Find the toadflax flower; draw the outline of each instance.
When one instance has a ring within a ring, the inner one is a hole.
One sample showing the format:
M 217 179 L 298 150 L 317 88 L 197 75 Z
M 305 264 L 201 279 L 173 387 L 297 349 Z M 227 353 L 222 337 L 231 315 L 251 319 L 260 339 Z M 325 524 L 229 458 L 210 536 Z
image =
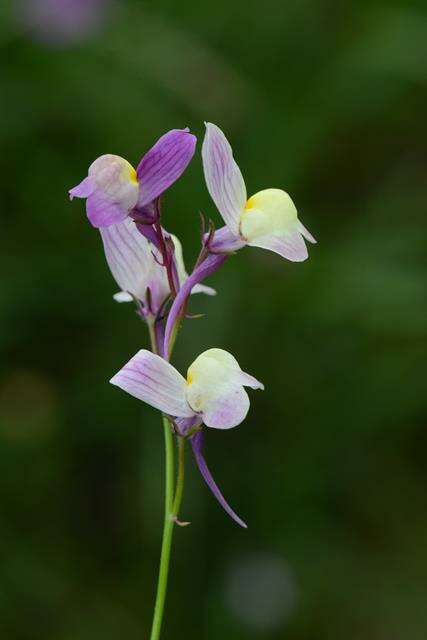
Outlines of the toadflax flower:
M 297 210 L 290 196 L 284 190 L 272 188 L 259 191 L 248 199 L 244 180 L 238 166 L 233 157 L 232 149 L 223 132 L 214 124 L 206 123 L 206 132 L 202 148 L 202 155 L 205 178 L 208 190 L 227 226 L 216 233 L 211 246 L 212 251 L 220 251 L 235 250 L 247 245 L 268 249 L 292 261 L 304 261 L 308 256 L 304 238 L 312 243 L 316 242 L 314 238 L 298 219 Z
M 136 208 L 141 209 L 149 204 L 175 182 L 185 170 L 195 151 L 196 137 L 189 133 L 189 129 L 174 129 L 163 135 L 143 157 L 135 170 L 129 162 L 120 156 L 110 154 L 102 155 L 90 165 L 87 177 L 78 185 L 69 191 L 70 197 L 86 198 L 87 216 L 94 227 L 107 227 L 122 221 Z
M 252 376 L 242 371 L 236 359 L 224 349 L 212 348 L 200 354 L 188 369 L 186 379 L 167 361 L 147 350 L 141 350 L 109 381 L 130 394 L 173 417 L 180 435 L 191 434 L 192 429 L 197 430 L 191 437 L 191 443 L 196 462 L 203 478 L 218 501 L 231 518 L 241 526 L 246 528 L 246 524 L 234 511 L 225 499 L 208 468 L 204 456 L 204 433 L 197 429 L 203 423 L 210 428 L 227 429 L 237 426 L 245 419 L 250 405 L 249 398 L 244 388 L 264 389 L 264 385 Z
M 133 220 L 128 217 L 124 221 L 100 229 L 106 258 L 109 268 L 121 291 L 115 294 L 114 299 L 119 302 L 127 302 L 135 299 L 140 301 L 148 312 L 156 314 L 170 292 L 169 284 L 165 268 L 161 264 L 161 256 L 159 250 L 148 241 L 138 230 Z M 186 280 L 188 275 L 185 269 L 181 242 L 175 236 L 171 235 L 174 251 L 178 279 L 180 284 Z M 192 288 L 192 293 L 204 293 L 208 295 L 215 295 L 215 289 L 198 284 Z
M 194 425 L 203 423 L 208 427 L 220 429 L 228 429 L 239 425 L 246 417 L 250 404 L 248 395 L 245 390 L 245 386 L 255 389 L 264 389 L 263 385 L 254 377 L 242 371 L 236 359 L 224 349 L 212 348 L 200 354 L 188 369 L 186 380 L 169 362 L 147 350 L 141 350 L 109 381 L 137 398 L 175 418 L 194 418 Z

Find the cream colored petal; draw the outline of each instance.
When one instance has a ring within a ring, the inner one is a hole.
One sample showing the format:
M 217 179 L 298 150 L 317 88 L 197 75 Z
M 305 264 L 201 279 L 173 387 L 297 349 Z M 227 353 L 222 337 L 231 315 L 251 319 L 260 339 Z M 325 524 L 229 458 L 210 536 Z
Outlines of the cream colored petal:
M 225 350 L 213 348 L 206 351 L 199 356 L 188 369 L 187 378 L 188 385 L 186 395 L 187 401 L 194 411 L 202 416 L 205 424 L 210 427 L 224 429 L 231 428 L 241 423 L 245 418 L 249 408 L 249 398 L 242 385 L 254 386 L 259 382 L 250 376 L 246 377 L 235 358 Z
M 268 235 L 281 235 L 290 231 L 295 225 L 297 221 L 297 210 L 290 196 L 284 191 L 277 189 L 266 189 L 255 194 L 247 201 L 245 209 L 241 216 L 240 230 L 243 237 L 249 242 L 261 237 Z
M 241 217 L 240 230 L 248 245 L 268 249 L 292 261 L 297 262 L 304 261 L 309 255 L 304 241 L 304 237 L 311 242 L 315 242 L 313 237 L 298 219 L 296 207 L 288 194 L 284 191 L 277 189 L 267 189 L 257 193 L 248 200 L 244 212 Z

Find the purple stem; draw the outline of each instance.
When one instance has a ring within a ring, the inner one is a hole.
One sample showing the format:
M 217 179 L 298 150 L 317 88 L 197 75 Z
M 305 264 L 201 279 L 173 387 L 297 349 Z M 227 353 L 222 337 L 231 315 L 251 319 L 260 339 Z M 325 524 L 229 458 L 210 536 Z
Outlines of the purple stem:
M 246 522 L 242 521 L 229 505 L 221 492 L 207 466 L 205 459 L 203 455 L 204 435 L 202 431 L 199 431 L 191 437 L 191 443 L 196 462 L 203 478 L 213 494 L 223 508 L 233 520 L 243 528 L 247 528 Z
M 194 286 L 202 281 L 218 269 L 228 257 L 226 254 L 210 254 L 193 272 L 184 282 L 174 300 L 168 315 L 165 333 L 164 352 L 164 356 L 167 360 L 169 356 L 169 345 L 172 333 L 176 323 L 179 319 L 182 310 Z

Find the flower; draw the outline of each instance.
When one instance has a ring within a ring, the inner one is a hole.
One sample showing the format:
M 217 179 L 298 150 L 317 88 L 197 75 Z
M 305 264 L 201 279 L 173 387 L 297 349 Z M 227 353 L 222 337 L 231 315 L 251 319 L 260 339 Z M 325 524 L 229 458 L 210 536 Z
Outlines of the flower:
M 174 129 L 163 135 L 140 161 L 136 170 L 127 160 L 119 156 L 110 154 L 102 155 L 90 165 L 87 177 L 78 185 L 69 191 L 70 199 L 74 197 L 86 198 L 87 215 L 93 226 L 103 228 L 122 221 L 136 208 L 143 208 L 159 196 L 181 176 L 194 154 L 196 137 L 189 133 L 189 129 Z
M 250 404 L 248 395 L 245 390 L 245 386 L 255 389 L 264 389 L 263 385 L 252 376 L 242 371 L 236 359 L 224 349 L 212 348 L 202 353 L 188 368 L 186 380 L 169 362 L 147 350 L 141 350 L 109 381 L 137 398 L 175 418 L 193 418 L 195 423 L 203 423 L 208 427 L 219 429 L 228 429 L 239 425 L 246 417 Z
M 208 468 L 204 456 L 204 433 L 196 428 L 203 423 L 209 427 L 219 429 L 228 429 L 236 426 L 244 420 L 249 409 L 250 402 L 244 386 L 256 389 L 264 389 L 264 385 L 252 376 L 242 371 L 236 359 L 227 351 L 212 347 L 198 356 L 188 369 L 186 379 L 166 360 L 148 350 L 141 350 L 109 381 L 133 396 L 173 417 L 180 435 L 190 435 L 191 444 L 197 465 L 206 483 L 219 503 L 235 522 L 246 529 L 246 523 L 238 516 L 225 499 Z M 190 430 L 195 428 L 196 432 L 191 435 Z
M 106 258 L 109 268 L 121 291 L 114 295 L 114 299 L 119 302 L 127 302 L 136 299 L 143 303 L 146 310 L 156 314 L 170 292 L 169 284 L 166 270 L 161 263 L 161 254 L 138 230 L 133 220 L 129 217 L 121 222 L 100 229 Z M 179 284 L 183 283 L 188 278 L 183 259 L 182 245 L 176 236 L 170 235 L 174 248 L 174 254 Z M 215 289 L 199 284 L 192 288 L 192 293 L 204 293 L 208 295 L 215 295 Z M 148 288 L 150 293 L 146 294 Z
M 224 251 L 238 249 L 246 245 L 268 249 L 292 261 L 304 261 L 308 256 L 304 238 L 313 243 L 317 242 L 298 219 L 297 210 L 290 196 L 281 189 L 265 189 L 248 198 L 245 183 L 240 170 L 233 157 L 232 149 L 223 132 L 214 124 L 206 123 L 206 132 L 202 148 L 202 155 L 205 178 L 208 190 L 227 226 L 216 233 L 211 246 L 212 251 Z

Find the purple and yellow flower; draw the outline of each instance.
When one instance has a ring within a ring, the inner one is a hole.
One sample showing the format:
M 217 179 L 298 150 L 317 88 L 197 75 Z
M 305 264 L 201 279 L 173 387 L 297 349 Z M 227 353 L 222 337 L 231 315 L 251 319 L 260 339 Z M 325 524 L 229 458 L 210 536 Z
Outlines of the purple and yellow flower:
M 159 250 L 146 239 L 138 230 L 133 220 L 129 217 L 121 222 L 100 229 L 106 258 L 111 272 L 121 291 L 114 295 L 114 299 L 119 302 L 128 302 L 134 300 L 141 302 L 146 310 L 156 314 L 170 293 L 170 289 L 166 270 L 161 263 L 162 258 Z M 184 264 L 182 246 L 179 240 L 174 236 L 170 236 L 174 249 L 174 256 L 179 284 L 183 283 L 188 277 Z M 215 289 L 199 284 L 193 287 L 192 293 L 205 293 L 209 295 L 215 295 Z
M 242 371 L 236 359 L 225 350 L 213 348 L 201 353 L 189 367 L 185 379 L 169 362 L 147 350 L 141 350 L 109 381 L 134 396 L 174 418 L 192 419 L 192 424 L 204 424 L 208 427 L 219 429 L 228 429 L 239 425 L 246 417 L 250 404 L 249 397 L 244 387 L 250 387 L 254 389 L 264 389 L 262 383 L 252 376 Z
M 312 243 L 316 242 L 314 238 L 299 220 L 296 208 L 289 194 L 280 189 L 272 188 L 259 191 L 248 199 L 245 183 L 241 172 L 233 157 L 232 149 L 223 132 L 214 124 L 206 123 L 206 132 L 202 148 L 202 155 L 205 178 L 208 190 L 226 225 L 216 232 L 211 247 L 213 251 L 224 251 L 238 249 L 246 245 L 268 249 L 292 261 L 299 262 L 307 259 L 308 253 L 304 238 Z
M 212 348 L 199 355 L 189 367 L 186 379 L 166 360 L 148 350 L 141 350 L 109 381 L 131 395 L 158 409 L 172 418 L 181 436 L 189 436 L 196 462 L 203 478 L 217 500 L 230 517 L 241 526 L 247 528 L 245 522 L 238 516 L 225 499 L 214 479 L 206 463 L 204 456 L 204 431 L 198 430 L 202 424 L 215 429 L 230 429 L 240 424 L 246 418 L 250 405 L 249 397 L 244 387 L 250 387 L 254 389 L 264 389 L 263 384 L 249 374 L 242 371 L 236 359 L 227 351 L 217 348 Z
M 102 228 L 121 222 L 134 210 L 144 208 L 157 198 L 181 176 L 195 153 L 196 137 L 190 133 L 188 129 L 179 130 L 175 129 L 165 133 L 142 158 L 136 169 L 126 160 L 119 156 L 110 154 L 102 155 L 90 165 L 87 177 L 78 185 L 69 191 L 70 197 L 86 198 L 87 215 L 93 226 Z

